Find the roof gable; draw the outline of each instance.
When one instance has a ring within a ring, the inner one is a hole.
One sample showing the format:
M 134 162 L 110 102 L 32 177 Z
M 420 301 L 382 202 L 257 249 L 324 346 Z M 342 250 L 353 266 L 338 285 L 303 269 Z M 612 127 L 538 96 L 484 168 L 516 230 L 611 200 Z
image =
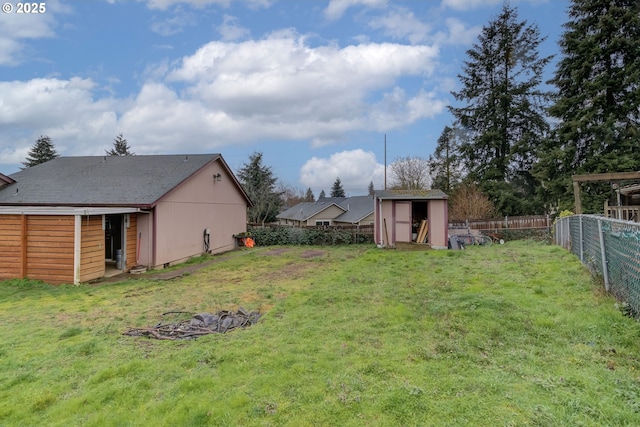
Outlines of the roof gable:
M 343 212 L 332 219 L 342 222 L 356 223 L 373 212 L 373 200 L 371 196 L 353 196 L 355 197 L 335 198 L 321 198 L 314 202 L 302 202 L 284 211 L 277 216 L 278 219 L 284 219 L 298 221 L 306 221 L 316 215 L 332 206 L 338 206 Z
M 337 203 L 335 198 L 323 198 L 313 202 L 302 202 L 284 211 L 275 217 L 279 219 L 285 219 L 299 221 L 305 221 L 332 206 L 336 206 L 343 210 L 345 209 Z
M 61 157 L 27 168 L 10 176 L 14 183 L 0 187 L 0 205 L 43 205 L 76 206 L 129 206 L 150 207 L 173 189 L 211 162 L 220 160 L 226 165 L 219 154 L 199 154 L 195 155 L 159 155 Z M 237 184 L 244 197 L 250 202 L 241 187 Z
M 5 175 L 0 173 L 0 187 L 5 185 L 14 183 L 15 181 L 11 178 Z

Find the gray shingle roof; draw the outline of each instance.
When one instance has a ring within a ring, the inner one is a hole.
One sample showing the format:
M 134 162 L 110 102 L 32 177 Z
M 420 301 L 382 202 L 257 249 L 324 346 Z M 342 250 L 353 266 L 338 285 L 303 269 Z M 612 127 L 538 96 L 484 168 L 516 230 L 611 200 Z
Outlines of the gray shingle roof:
M 378 190 L 374 191 L 375 197 L 379 199 L 409 200 L 429 200 L 448 199 L 448 196 L 442 191 L 438 189 L 430 189 L 428 190 Z
M 122 156 L 60 157 L 47 162 L 25 169 L 9 176 L 17 182 L 11 184 L 0 186 L 0 205 L 55 205 L 78 206 L 151 206 L 171 190 L 209 163 L 221 158 L 220 154 L 198 154 L 196 155 L 146 155 Z
M 353 197 L 349 197 L 341 202 L 341 206 L 348 210 L 334 219 L 336 221 L 350 223 L 357 223 L 374 212 L 374 202 L 372 196 L 355 196 Z
M 322 198 L 315 202 L 302 202 L 284 211 L 277 216 L 278 219 L 283 219 L 299 221 L 305 221 L 331 206 L 339 206 L 344 212 L 333 219 L 340 222 L 354 223 L 358 222 L 373 212 L 373 199 L 369 196 L 353 196 L 355 197 L 335 198 Z
M 340 207 L 338 203 L 342 198 L 322 198 L 315 202 L 302 202 L 280 213 L 276 218 L 289 220 L 304 221 L 333 205 Z

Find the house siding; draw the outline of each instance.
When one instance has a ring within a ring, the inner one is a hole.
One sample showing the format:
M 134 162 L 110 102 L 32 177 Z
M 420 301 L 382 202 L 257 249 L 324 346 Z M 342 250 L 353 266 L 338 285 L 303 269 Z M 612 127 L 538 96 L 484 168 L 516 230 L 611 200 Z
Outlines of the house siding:
M 126 261 L 125 270 L 128 271 L 137 265 L 137 245 L 138 243 L 137 214 L 129 214 L 129 226 L 126 230 L 126 238 L 125 257 Z
M 104 247 L 105 239 L 105 233 L 102 227 L 102 215 L 96 215 L 94 216 L 83 216 L 81 219 L 81 234 L 80 241 L 81 245 L 80 268 L 79 281 L 84 282 L 97 279 L 103 277 L 105 273 L 105 251 Z
M 73 283 L 74 279 L 74 248 L 75 220 L 74 216 L 40 215 L 28 215 L 26 219 L 26 276 L 30 279 L 42 280 L 52 284 Z
M 432 248 L 439 249 L 446 249 L 448 246 L 448 204 L 446 200 L 431 200 L 428 205 L 429 235 L 429 242 Z
M 344 213 L 344 210 L 334 205 L 328 207 L 317 214 L 309 217 L 305 224 L 308 226 L 315 226 L 317 221 L 329 221 L 332 226 L 334 223 L 333 219 L 340 215 L 340 214 Z
M 22 268 L 22 222 L 25 218 L 20 215 L 0 215 L 0 280 L 4 280 L 23 276 Z
M 211 233 L 209 251 L 214 254 L 235 249 L 235 241 L 233 235 L 246 231 L 247 215 L 247 201 L 238 190 L 234 180 L 219 163 L 215 162 L 202 169 L 193 177 L 175 189 L 158 203 L 155 208 L 155 257 L 154 268 L 183 261 L 191 257 L 200 255 L 205 251 L 204 242 L 204 230 L 209 229 Z M 222 175 L 219 180 L 212 178 L 219 173 Z

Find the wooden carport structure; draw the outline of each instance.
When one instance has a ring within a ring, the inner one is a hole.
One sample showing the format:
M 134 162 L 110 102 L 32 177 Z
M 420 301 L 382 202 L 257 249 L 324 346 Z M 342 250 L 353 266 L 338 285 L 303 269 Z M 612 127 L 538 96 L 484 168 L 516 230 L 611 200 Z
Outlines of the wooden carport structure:
M 575 205 L 575 214 L 582 214 L 581 187 L 581 183 L 592 182 L 623 181 L 626 180 L 640 180 L 640 172 L 620 172 L 616 173 L 600 173 L 576 175 L 572 175 Z

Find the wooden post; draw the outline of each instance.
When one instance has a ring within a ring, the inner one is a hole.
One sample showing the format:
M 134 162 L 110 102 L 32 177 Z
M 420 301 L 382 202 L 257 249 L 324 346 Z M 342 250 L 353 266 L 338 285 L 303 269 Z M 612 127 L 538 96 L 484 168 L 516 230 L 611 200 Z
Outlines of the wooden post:
M 582 212 L 580 186 L 580 182 L 576 181 L 573 181 L 574 198 L 575 204 L 575 211 L 574 213 L 578 215 L 583 213 Z

